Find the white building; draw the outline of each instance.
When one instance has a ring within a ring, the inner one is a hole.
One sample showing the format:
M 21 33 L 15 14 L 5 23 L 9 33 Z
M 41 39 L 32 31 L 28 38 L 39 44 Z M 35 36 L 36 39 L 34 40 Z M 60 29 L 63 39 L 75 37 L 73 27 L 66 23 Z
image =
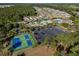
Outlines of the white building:
M 30 22 L 30 19 L 27 17 L 23 17 L 23 21 L 26 22 Z

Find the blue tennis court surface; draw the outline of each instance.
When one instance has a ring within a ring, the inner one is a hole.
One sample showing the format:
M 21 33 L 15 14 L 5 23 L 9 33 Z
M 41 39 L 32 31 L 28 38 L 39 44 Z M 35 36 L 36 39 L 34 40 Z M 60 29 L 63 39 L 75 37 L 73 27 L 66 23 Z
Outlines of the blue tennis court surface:
M 21 42 L 19 38 L 14 38 L 12 44 L 14 45 L 19 42 Z
M 14 45 L 13 46 L 14 49 L 20 47 L 21 47 L 21 42 L 19 42 Z
M 28 45 L 28 46 L 32 46 L 32 43 L 28 34 L 26 34 L 25 37 L 26 41 Z
M 29 40 L 30 39 L 28 34 L 27 34 L 24 36 L 26 40 Z
M 13 45 L 12 44 L 13 48 L 16 48 L 21 46 L 21 42 L 19 38 L 14 38 L 12 43 Z
M 27 40 L 27 42 L 28 46 L 32 46 L 32 44 L 31 40 Z

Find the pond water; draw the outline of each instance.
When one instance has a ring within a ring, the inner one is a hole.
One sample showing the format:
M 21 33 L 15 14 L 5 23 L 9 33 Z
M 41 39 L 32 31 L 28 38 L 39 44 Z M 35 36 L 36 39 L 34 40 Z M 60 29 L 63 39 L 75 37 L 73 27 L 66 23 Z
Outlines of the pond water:
M 61 28 L 57 27 L 49 27 L 45 28 L 39 29 L 40 28 L 33 30 L 33 33 L 38 42 L 42 42 L 46 36 L 50 36 L 51 37 L 63 32 L 63 30 Z

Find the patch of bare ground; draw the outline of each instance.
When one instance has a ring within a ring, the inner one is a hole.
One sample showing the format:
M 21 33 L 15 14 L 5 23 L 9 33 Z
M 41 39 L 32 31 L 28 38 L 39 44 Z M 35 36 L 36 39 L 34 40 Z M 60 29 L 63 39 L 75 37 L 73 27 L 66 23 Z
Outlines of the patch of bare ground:
M 3 56 L 2 52 L 0 52 L 0 56 Z
M 38 45 L 40 46 L 38 46 L 34 48 L 27 49 L 24 51 L 25 55 L 30 56 L 49 56 L 53 55 L 53 54 L 55 51 L 56 50 L 52 48 L 48 48 L 45 44 L 45 46 Z

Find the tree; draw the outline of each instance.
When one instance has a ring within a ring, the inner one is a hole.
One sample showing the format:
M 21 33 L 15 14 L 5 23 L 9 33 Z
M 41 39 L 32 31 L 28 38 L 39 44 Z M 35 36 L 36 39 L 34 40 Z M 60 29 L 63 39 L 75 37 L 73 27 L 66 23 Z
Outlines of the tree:
M 73 46 L 74 47 L 76 43 L 79 43 L 79 38 L 78 34 L 69 33 L 67 34 L 60 34 L 53 38 L 54 40 L 58 41 L 57 46 L 59 46 L 58 50 L 59 49 L 61 48 L 61 45 L 64 49 L 63 50 L 59 50 L 59 51 L 64 53 L 64 55 L 68 54 L 71 48 L 69 47 Z M 62 54 L 62 53 L 61 52 L 61 54 Z
M 67 23 L 62 23 L 61 25 L 67 28 L 69 27 L 69 24 Z

